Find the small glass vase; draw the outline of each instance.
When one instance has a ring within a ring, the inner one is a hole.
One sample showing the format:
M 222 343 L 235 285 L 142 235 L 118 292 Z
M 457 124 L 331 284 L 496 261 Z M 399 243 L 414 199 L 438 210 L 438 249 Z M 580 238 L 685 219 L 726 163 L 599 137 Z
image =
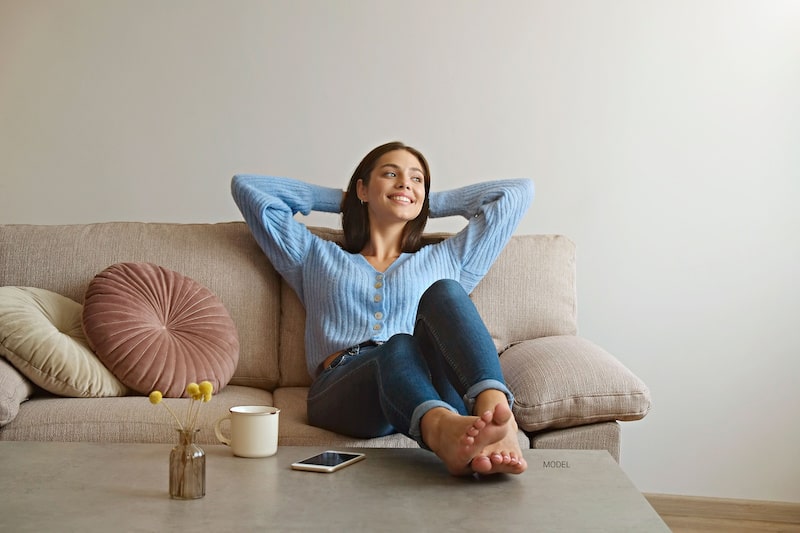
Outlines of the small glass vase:
M 194 441 L 200 429 L 188 430 L 178 429 L 179 437 L 179 443 L 171 450 L 169 464 L 169 490 L 171 498 L 185 500 L 202 498 L 205 494 L 205 479 L 206 475 L 204 450 L 194 443 Z

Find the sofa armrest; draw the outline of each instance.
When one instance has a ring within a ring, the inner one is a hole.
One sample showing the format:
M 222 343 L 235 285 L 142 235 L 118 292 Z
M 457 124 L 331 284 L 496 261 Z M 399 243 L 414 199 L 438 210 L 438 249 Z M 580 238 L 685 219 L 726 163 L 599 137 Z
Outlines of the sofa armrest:
M 514 414 L 521 429 L 532 432 L 550 428 L 564 428 L 605 421 L 628 421 L 641 419 L 648 413 L 651 404 L 650 391 L 644 383 L 613 356 L 598 346 L 580 337 L 567 335 L 545 337 L 524 341 L 513 345 L 501 354 L 500 361 L 508 386 L 515 396 Z

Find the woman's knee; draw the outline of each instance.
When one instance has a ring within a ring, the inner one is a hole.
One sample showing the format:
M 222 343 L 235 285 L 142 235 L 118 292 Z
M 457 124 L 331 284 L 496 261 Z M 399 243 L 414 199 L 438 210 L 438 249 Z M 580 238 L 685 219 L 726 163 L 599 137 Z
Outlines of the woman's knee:
M 383 358 L 399 356 L 404 357 L 408 354 L 418 351 L 417 341 L 411 334 L 400 333 L 392 336 L 389 340 L 385 342 L 382 348 L 384 353 L 380 356 Z
M 386 369 L 390 369 L 396 365 L 405 369 L 426 364 L 418 342 L 415 337 L 409 334 L 402 333 L 393 335 L 381 348 L 381 353 L 379 359 L 379 364 Z M 394 367 L 393 372 L 399 370 Z
M 465 290 L 457 281 L 450 279 L 443 279 L 435 282 L 423 293 L 419 304 L 420 310 L 433 306 L 435 308 L 454 301 L 469 297 Z
M 431 298 L 438 300 L 468 296 L 462 286 L 456 281 L 452 279 L 442 279 L 433 283 L 423 294 L 422 299 Z

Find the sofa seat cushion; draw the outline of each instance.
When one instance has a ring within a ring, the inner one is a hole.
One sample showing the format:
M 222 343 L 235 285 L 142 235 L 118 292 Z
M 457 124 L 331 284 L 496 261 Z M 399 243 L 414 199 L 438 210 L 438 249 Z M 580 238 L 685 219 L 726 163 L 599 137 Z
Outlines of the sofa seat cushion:
M 31 396 L 35 390 L 31 382 L 21 374 L 9 363 L 0 357 L 0 427 L 4 426 L 15 418 L 18 412 L 20 404 Z
M 19 441 L 75 441 L 113 443 L 162 443 L 173 444 L 177 442 L 177 433 L 174 421 L 162 404 L 152 405 L 146 396 L 133 396 L 97 399 L 92 398 L 72 399 L 38 394 L 21 405 L 18 416 L 0 430 L 0 440 Z M 268 391 L 251 387 L 230 385 L 223 390 L 215 393 L 211 401 L 200 405 L 197 426 L 200 430 L 198 440 L 200 444 L 219 444 L 214 433 L 214 421 L 228 413 L 231 407 L 238 405 L 273 405 L 273 395 Z M 185 398 L 163 398 L 162 403 L 169 405 L 180 417 L 190 400 Z
M 530 447 L 536 449 L 571 449 L 594 450 L 607 450 L 617 463 L 620 459 L 620 438 L 621 428 L 618 422 L 612 421 L 558 429 L 550 429 L 532 434 L 530 438 Z
M 210 290 L 187 276 L 152 263 L 129 262 L 114 264 L 95 276 L 87 288 L 83 312 L 83 328 L 90 345 L 112 373 L 133 390 L 143 394 L 158 390 L 166 397 L 182 397 L 188 383 L 206 380 L 212 383 L 215 391 L 221 390 L 233 376 L 239 358 L 239 346 L 237 330 L 224 305 Z
M 127 393 L 127 389 L 98 359 L 89 347 L 81 328 L 82 305 L 57 293 L 39 288 L 6 286 L 0 288 L 0 353 L 22 374 L 43 389 L 56 395 L 72 397 L 90 397 L 119 396 Z
M 274 392 L 275 406 L 281 409 L 279 431 L 279 445 L 286 446 L 316 446 L 341 447 L 370 447 L 385 448 L 404 447 L 419 447 L 415 441 L 399 433 L 372 439 L 360 439 L 342 435 L 320 428 L 308 425 L 306 402 L 308 387 L 281 387 Z
M 509 387 L 515 395 L 514 413 L 519 426 L 526 431 L 534 432 L 549 428 L 563 428 L 614 420 L 627 421 L 642 419 L 650 409 L 650 393 L 646 385 L 615 358 L 603 349 L 580 337 L 568 335 L 546 337 L 525 341 L 511 347 L 500 356 L 501 365 Z
M 419 447 L 416 441 L 400 433 L 368 439 L 362 439 L 339 434 L 320 428 L 312 426 L 308 424 L 306 401 L 309 387 L 285 387 L 277 389 L 274 393 L 274 405 L 281 409 L 279 432 L 279 446 L 311 446 L 373 448 L 415 448 Z M 517 435 L 521 448 L 526 449 L 530 447 L 530 439 L 521 429 Z

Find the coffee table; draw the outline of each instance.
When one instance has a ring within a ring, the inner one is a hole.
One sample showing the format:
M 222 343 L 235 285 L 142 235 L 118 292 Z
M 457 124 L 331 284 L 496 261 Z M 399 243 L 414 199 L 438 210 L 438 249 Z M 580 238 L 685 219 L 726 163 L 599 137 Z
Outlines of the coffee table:
M 203 446 L 207 454 L 207 489 L 205 498 L 189 501 L 171 500 L 168 495 L 168 444 L 110 444 L 31 442 L 0 442 L 0 531 L 189 531 L 265 530 L 272 531 L 571 531 L 670 531 L 665 524 L 606 451 L 525 450 L 529 468 L 526 474 L 463 478 L 451 477 L 432 453 L 419 449 L 366 449 L 367 459 L 330 475 L 290 470 L 290 463 L 325 450 L 321 447 L 280 447 L 276 456 L 260 459 L 235 458 L 225 446 Z

